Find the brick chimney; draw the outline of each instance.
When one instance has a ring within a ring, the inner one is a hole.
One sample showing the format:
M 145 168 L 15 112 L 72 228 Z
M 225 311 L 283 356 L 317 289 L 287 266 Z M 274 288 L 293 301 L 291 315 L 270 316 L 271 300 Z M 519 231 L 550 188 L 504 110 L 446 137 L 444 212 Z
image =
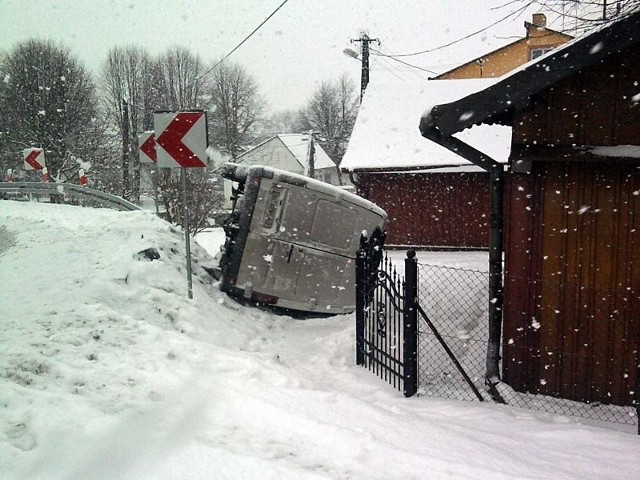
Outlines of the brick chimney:
M 546 27 L 546 16 L 542 13 L 534 13 L 532 16 L 532 21 L 531 23 L 536 26 L 545 27 Z

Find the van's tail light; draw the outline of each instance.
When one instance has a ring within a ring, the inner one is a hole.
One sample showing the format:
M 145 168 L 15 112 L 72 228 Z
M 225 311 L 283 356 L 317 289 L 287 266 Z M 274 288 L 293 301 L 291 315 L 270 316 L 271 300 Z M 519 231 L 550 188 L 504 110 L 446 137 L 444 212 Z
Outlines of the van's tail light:
M 251 300 L 254 301 L 265 304 L 272 305 L 276 305 L 279 299 L 279 297 L 254 292 L 251 296 Z
M 261 182 L 261 178 L 258 176 L 250 176 L 249 179 L 248 178 L 250 184 L 256 187 L 258 187 L 259 186 Z

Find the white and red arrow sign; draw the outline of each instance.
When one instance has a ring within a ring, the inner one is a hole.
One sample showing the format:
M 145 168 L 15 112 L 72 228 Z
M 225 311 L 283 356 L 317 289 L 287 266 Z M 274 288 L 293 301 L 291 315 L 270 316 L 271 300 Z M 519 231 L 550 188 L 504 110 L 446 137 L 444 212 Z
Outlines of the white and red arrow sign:
M 157 159 L 156 148 L 155 136 L 153 131 L 149 132 L 145 132 L 138 134 L 139 154 L 139 158 L 141 163 L 156 163 Z
M 157 166 L 163 168 L 183 168 L 206 167 L 207 131 L 206 113 L 202 111 L 191 111 L 189 112 L 164 112 L 154 113 L 154 126 L 155 132 L 159 132 L 155 140 L 156 144 Z
M 23 150 L 23 158 L 25 163 L 24 166 L 26 170 L 41 170 L 46 167 L 45 161 L 45 157 L 44 152 L 42 148 L 30 148 Z

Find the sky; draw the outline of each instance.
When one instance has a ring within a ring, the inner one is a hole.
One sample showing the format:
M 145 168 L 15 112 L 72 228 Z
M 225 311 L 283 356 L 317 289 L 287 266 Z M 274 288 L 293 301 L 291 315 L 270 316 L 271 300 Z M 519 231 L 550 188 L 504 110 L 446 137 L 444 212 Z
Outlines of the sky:
M 407 398 L 355 362 L 354 314 L 301 320 L 240 305 L 219 291 L 217 283 L 203 270 L 224 238 L 219 228 L 198 236 L 192 246 L 194 273 L 193 300 L 188 300 L 184 264 L 184 241 L 180 232 L 148 211 L 122 212 L 65 205 L 0 200 L 0 465 L 2 480 L 238 480 L 242 479 L 315 480 L 527 479 L 582 480 L 588 478 L 623 480 L 637 478 L 640 452 L 636 426 L 601 423 L 478 402 L 465 402 L 422 396 Z M 418 261 L 487 270 L 487 252 L 419 252 Z M 152 262 L 137 253 L 155 247 L 160 257 Z M 398 264 L 405 252 L 393 252 Z
M 321 82 L 332 80 L 347 72 L 359 86 L 361 62 L 343 54 L 343 49 L 357 47 L 349 42 L 365 31 L 382 44 L 372 46 L 388 56 L 435 49 L 432 53 L 399 58 L 405 62 L 439 73 L 525 35 L 523 23 L 541 9 L 533 2 L 522 0 L 457 0 L 453 1 L 431 0 L 288 0 L 263 27 L 228 58 L 243 65 L 255 78 L 272 112 L 287 109 L 297 109 L 304 105 Z M 10 51 L 17 43 L 33 37 L 53 40 L 66 46 L 94 72 L 99 72 L 110 48 L 131 44 L 143 46 L 152 54 L 160 54 L 173 45 L 185 46 L 208 62 L 220 59 L 234 48 L 281 4 L 281 0 L 0 0 L 0 51 Z M 434 73 L 404 65 L 389 58 L 372 55 L 371 60 L 371 75 L 388 75 L 407 80 L 425 80 Z M 436 48 L 504 19 L 490 29 L 465 41 L 443 49 Z M 563 25 L 548 11 L 550 27 L 559 29 Z

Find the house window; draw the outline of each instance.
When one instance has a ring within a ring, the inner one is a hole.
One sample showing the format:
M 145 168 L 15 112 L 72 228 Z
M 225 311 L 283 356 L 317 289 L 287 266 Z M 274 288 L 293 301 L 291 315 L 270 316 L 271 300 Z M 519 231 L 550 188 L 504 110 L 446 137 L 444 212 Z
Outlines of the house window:
M 531 49 L 530 54 L 530 60 L 536 59 L 537 58 L 545 54 L 553 49 L 553 47 L 549 48 L 539 48 Z

